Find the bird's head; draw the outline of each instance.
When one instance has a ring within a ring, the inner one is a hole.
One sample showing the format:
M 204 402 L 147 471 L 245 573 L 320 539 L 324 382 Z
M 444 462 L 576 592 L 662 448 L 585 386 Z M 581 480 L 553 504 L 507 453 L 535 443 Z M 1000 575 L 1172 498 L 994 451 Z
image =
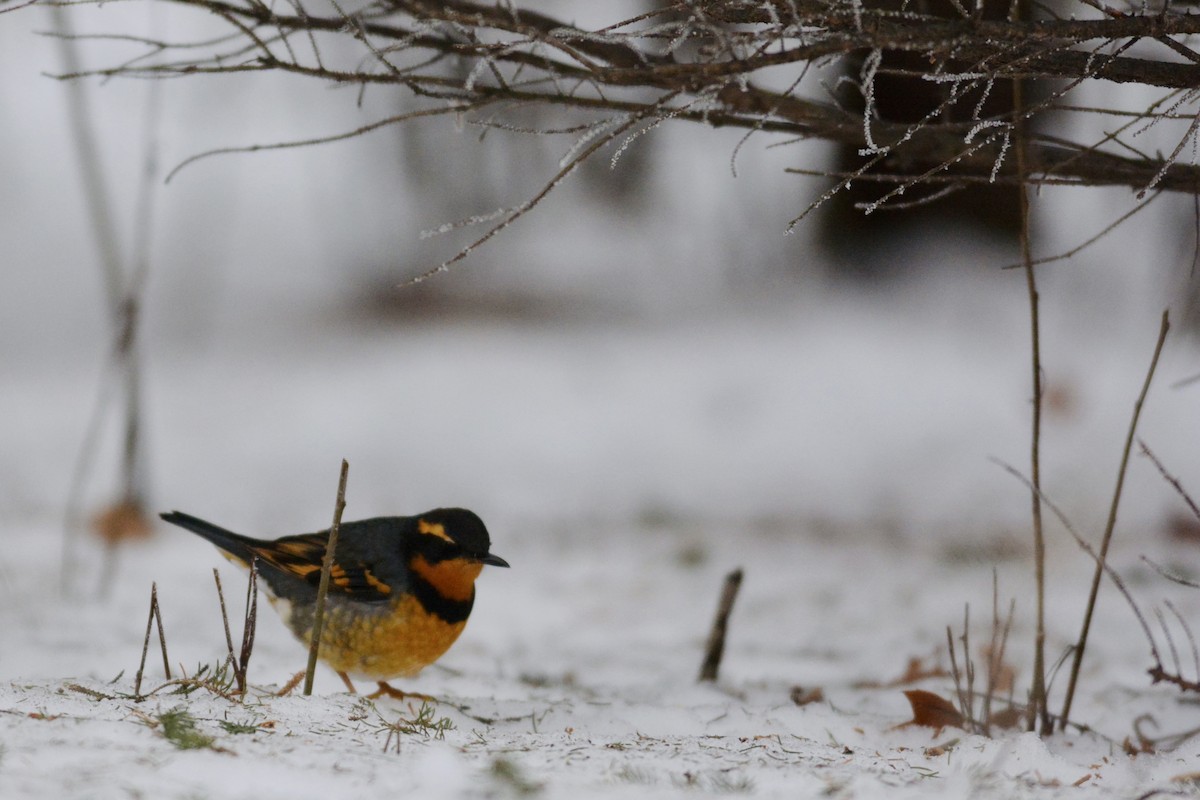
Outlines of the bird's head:
M 441 595 L 451 599 L 464 600 L 473 596 L 473 584 L 484 566 L 510 567 L 504 559 L 490 552 L 490 537 L 482 520 L 471 511 L 459 508 L 444 508 L 430 511 L 415 517 L 414 549 L 409 564 L 415 573 L 435 587 Z

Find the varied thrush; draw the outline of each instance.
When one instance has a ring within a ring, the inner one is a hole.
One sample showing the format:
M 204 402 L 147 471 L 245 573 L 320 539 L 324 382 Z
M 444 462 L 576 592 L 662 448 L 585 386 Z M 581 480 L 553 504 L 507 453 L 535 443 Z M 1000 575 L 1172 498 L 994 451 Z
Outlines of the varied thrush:
M 341 524 L 331 570 L 318 654 L 355 693 L 350 674 L 378 682 L 378 695 L 406 696 L 386 682 L 397 677 L 412 677 L 442 656 L 460 635 L 472 609 L 475 593 L 474 582 L 484 565 L 508 567 L 507 561 L 489 552 L 491 539 L 479 516 L 465 509 L 445 508 L 410 517 L 380 517 Z M 176 511 L 160 515 L 166 521 L 194 532 L 220 548 L 228 559 L 247 567 L 254 558 L 272 604 L 293 633 L 306 644 L 311 642 L 317 592 L 329 531 L 289 536 L 270 541 L 244 537 L 192 516 Z

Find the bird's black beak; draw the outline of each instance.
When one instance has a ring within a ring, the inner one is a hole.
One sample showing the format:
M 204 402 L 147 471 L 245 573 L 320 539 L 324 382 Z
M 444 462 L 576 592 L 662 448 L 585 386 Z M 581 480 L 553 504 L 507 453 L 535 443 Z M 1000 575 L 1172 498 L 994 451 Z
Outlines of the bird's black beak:
M 511 566 L 502 558 L 493 554 L 487 554 L 479 559 L 482 564 L 500 567 L 508 568 Z

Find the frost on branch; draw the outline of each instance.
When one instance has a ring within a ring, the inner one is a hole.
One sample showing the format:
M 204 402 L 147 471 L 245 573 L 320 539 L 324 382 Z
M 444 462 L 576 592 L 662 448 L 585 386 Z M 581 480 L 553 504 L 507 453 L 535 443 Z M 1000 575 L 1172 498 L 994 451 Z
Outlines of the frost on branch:
M 277 71 L 374 91 L 395 90 L 407 105 L 386 124 L 448 114 L 472 124 L 548 136 L 568 132 L 558 175 L 547 176 L 547 191 L 602 147 L 621 148 L 664 121 L 739 128 L 771 145 L 815 138 L 836 143 L 864 157 L 856 166 L 823 169 L 801 164 L 792 172 L 823 175 L 833 182 L 818 204 L 848 186 L 875 186 L 866 210 L 921 203 L 922 194 L 941 196 L 973 185 L 1057 184 L 1126 186 L 1136 191 L 1197 192 L 1200 170 L 1189 161 L 1197 134 L 1196 86 L 1200 86 L 1200 56 L 1188 42 L 1200 29 L 1200 18 L 1186 2 L 1151 12 L 1136 5 L 1117 9 L 1089 0 L 1071 9 L 1073 17 L 984 15 L 982 0 L 950 0 L 935 14 L 921 5 L 851 0 L 691 0 L 657 5 L 641 15 L 584 28 L 555 15 L 556 2 L 482 4 L 465 0 L 378 0 L 352 4 L 299 0 L 267 5 L 255 0 L 152 0 L 190 7 L 224 27 L 223 35 L 198 34 L 194 41 L 92 35 L 139 48 L 126 62 L 86 73 L 110 76 L 160 76 Z M 910 120 L 898 120 L 880 112 L 890 101 L 884 79 L 899 76 L 936 86 L 940 100 Z M 1081 86 L 1138 83 L 1157 92 L 1157 100 L 1134 108 L 1097 107 L 1076 96 Z M 1019 176 L 1012 153 L 1014 123 L 1028 120 L 1024 176 Z M 1131 139 L 1147 127 L 1164 127 L 1166 148 L 1140 147 Z M 1014 79 L 1027 86 L 1023 107 L 994 101 Z M 853 85 L 860 101 L 848 102 L 839 88 Z M 544 192 L 515 210 L 518 216 L 540 200 Z M 532 127 L 528 110 L 542 108 Z

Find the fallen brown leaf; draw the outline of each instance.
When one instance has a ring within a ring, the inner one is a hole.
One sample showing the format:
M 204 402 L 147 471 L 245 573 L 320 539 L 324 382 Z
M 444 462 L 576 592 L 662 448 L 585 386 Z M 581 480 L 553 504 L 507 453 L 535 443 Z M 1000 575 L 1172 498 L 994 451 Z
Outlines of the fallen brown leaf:
M 963 716 L 951 702 L 931 692 L 923 690 L 907 690 L 903 692 L 912 707 L 913 719 L 902 725 L 916 725 L 933 728 L 939 731 L 948 726 L 961 727 L 963 723 Z

